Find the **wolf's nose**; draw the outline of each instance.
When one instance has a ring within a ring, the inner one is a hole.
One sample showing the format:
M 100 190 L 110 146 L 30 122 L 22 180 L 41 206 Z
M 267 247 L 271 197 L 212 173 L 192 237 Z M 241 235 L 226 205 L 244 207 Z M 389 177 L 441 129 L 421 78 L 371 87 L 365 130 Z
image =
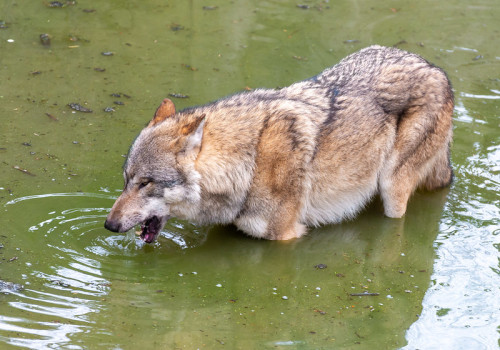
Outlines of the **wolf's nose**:
M 121 224 L 117 222 L 110 220 L 107 219 L 105 222 L 104 227 L 109 230 L 113 232 L 119 232 L 121 227 Z

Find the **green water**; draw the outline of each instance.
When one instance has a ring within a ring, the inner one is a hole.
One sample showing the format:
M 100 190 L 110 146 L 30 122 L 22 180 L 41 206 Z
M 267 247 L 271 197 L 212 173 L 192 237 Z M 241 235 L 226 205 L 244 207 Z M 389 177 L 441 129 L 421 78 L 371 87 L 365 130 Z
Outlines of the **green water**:
M 0 293 L 0 348 L 115 349 L 388 349 L 498 349 L 500 310 L 500 196 L 500 25 L 500 7 L 495 0 L 438 3 L 431 1 L 302 1 L 120 1 L 64 3 L 64 7 L 51 9 L 49 1 L 2 1 L 0 9 L 0 41 L 0 280 L 25 285 L 23 290 Z M 103 229 L 103 221 L 122 186 L 121 169 L 129 144 L 169 93 L 189 96 L 174 99 L 178 109 L 207 102 L 247 88 L 283 86 L 313 76 L 352 52 L 371 44 L 392 45 L 418 53 L 447 71 L 454 87 L 456 99 L 454 140 L 452 155 L 456 178 L 450 190 L 415 194 L 404 220 L 386 219 L 377 199 L 354 221 L 311 230 L 308 236 L 289 243 L 251 240 L 231 227 L 199 227 L 187 222 L 171 220 L 155 244 L 145 245 L 132 234 L 114 234 Z M 77 112 L 67 106 L 73 102 L 93 110 L 93 114 Z M 50 46 L 43 45 L 39 35 L 50 35 Z M 367 291 L 379 296 L 350 296 Z

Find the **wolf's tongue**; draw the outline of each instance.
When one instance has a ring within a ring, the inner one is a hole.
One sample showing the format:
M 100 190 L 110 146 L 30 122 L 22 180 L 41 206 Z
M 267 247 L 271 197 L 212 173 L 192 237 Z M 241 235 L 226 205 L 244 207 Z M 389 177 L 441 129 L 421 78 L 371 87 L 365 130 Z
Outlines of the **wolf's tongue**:
M 154 216 L 152 218 L 147 220 L 144 225 L 140 236 L 142 240 L 143 240 L 147 243 L 152 243 L 155 239 L 158 233 L 159 233 L 160 225 L 160 221 L 158 217 Z
M 151 233 L 144 233 L 144 231 L 141 235 L 141 239 L 147 243 L 151 243 L 154 242 L 155 238 L 156 235 Z

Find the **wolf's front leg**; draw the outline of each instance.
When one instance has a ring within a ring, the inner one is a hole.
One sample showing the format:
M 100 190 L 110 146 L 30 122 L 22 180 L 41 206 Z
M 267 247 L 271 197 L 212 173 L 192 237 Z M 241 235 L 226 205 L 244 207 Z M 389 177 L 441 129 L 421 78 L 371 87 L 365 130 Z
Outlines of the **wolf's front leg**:
M 289 228 L 279 232 L 280 233 L 271 239 L 278 240 L 288 240 L 298 238 L 306 234 L 307 230 L 306 226 L 300 223 L 296 222 Z
M 262 198 L 254 198 L 254 203 L 250 206 L 253 210 L 247 207 L 234 222 L 239 229 L 254 237 L 259 238 L 273 240 L 288 240 L 300 237 L 306 233 L 306 226 L 299 222 L 300 203 L 291 201 L 285 202 L 276 198 L 265 200 Z
M 264 116 L 264 120 L 256 147 L 256 154 L 252 182 L 241 210 L 234 223 L 249 235 L 260 238 L 274 240 L 287 240 L 300 237 L 306 232 L 305 226 L 300 223 L 300 216 L 305 196 L 305 182 L 307 169 L 315 151 L 316 130 L 310 119 L 298 113 L 294 113 L 293 103 L 287 102 L 287 108 L 283 107 Z
M 281 201 L 277 203 L 277 208 L 272 215 L 269 222 L 268 235 L 268 239 L 277 240 L 288 240 L 300 237 L 306 233 L 306 226 L 299 222 L 300 208 L 299 202 L 290 200 L 286 201 Z

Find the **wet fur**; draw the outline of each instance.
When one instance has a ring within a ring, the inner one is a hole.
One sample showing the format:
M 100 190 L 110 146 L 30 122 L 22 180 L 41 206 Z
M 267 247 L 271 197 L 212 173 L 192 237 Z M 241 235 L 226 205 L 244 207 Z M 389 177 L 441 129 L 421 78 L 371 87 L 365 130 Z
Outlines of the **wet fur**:
M 232 223 L 250 236 L 268 239 L 289 239 L 299 237 L 306 232 L 306 227 L 338 222 L 355 216 L 376 193 L 381 195 L 386 216 L 397 218 L 404 216 L 409 197 L 418 186 L 432 190 L 448 185 L 453 180 L 448 151 L 452 136 L 453 95 L 449 81 L 443 71 L 416 55 L 393 48 L 372 46 L 353 54 L 315 77 L 278 90 L 259 89 L 234 95 L 200 107 L 189 108 L 176 113 L 173 105 L 160 106 L 154 118 L 133 143 L 124 167 L 125 189 L 108 216 L 107 227 L 117 231 L 125 231 L 153 215 L 174 216 L 203 224 Z

